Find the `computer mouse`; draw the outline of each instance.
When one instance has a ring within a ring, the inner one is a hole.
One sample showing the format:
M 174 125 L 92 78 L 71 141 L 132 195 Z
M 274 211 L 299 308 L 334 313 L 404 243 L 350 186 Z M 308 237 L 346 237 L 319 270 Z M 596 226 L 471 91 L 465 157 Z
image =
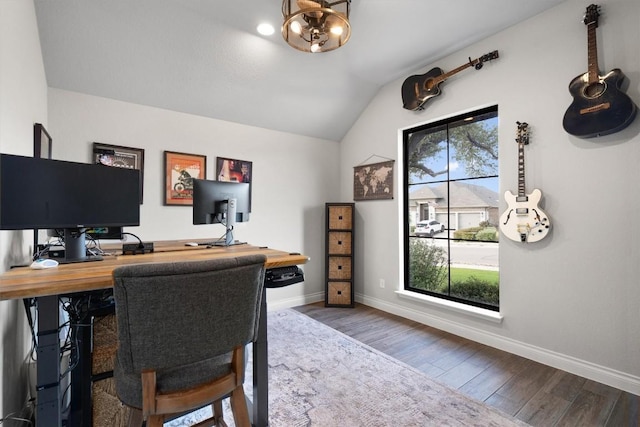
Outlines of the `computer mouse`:
M 41 259 L 37 259 L 31 263 L 30 268 L 35 269 L 43 269 L 57 267 L 59 263 L 56 260 L 45 258 Z

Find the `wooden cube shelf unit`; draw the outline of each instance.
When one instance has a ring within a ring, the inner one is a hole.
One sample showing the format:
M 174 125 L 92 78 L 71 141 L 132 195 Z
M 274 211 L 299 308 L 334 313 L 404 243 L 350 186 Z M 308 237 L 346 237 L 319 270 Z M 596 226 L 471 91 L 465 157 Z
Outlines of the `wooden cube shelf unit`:
M 325 307 L 354 307 L 353 259 L 354 253 L 354 203 L 326 203 L 326 266 Z

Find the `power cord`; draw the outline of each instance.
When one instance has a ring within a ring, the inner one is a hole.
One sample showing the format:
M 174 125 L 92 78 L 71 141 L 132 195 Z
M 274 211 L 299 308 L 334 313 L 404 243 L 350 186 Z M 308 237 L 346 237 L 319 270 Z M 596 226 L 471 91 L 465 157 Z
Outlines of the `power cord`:
M 46 244 L 42 245 L 42 249 L 35 251 L 33 255 L 33 260 L 35 260 L 43 257 L 47 255 L 52 247 L 59 246 L 64 246 L 64 241 L 63 237 L 57 235 L 56 240 L 50 241 L 49 240 Z
M 31 419 L 25 418 L 18 416 L 13 416 L 18 413 L 17 412 L 13 412 L 2 418 L 0 418 L 0 424 L 4 424 L 6 420 L 7 421 L 16 421 L 27 424 L 27 425 L 31 426 L 35 425 Z M 30 400 L 22 409 L 20 412 L 24 412 L 25 411 L 30 407 L 32 408 L 33 404 Z M 33 411 L 33 409 L 30 410 Z
M 58 246 L 65 247 L 64 237 L 57 228 L 54 230 L 56 234 L 55 240 L 51 240 L 44 244 L 43 244 L 41 249 L 34 252 L 33 259 L 34 260 L 47 256 L 52 248 Z M 100 245 L 99 239 L 96 239 L 85 231 L 79 234 L 85 234 L 85 247 L 88 254 L 92 256 L 102 256 L 109 254 L 103 250 Z M 130 233 L 122 233 L 125 234 L 132 234 Z
M 20 411 L 13 412 L 1 418 L 0 419 L 0 426 L 6 422 L 11 421 L 16 421 L 20 423 L 23 423 L 29 426 L 34 426 L 35 424 L 34 414 L 35 414 L 35 397 L 30 397 L 23 406 Z
M 144 248 L 144 245 L 141 239 L 136 235 L 132 233 L 127 232 L 123 232 L 122 234 L 123 236 L 128 235 L 129 235 L 137 239 L 139 243 L 139 248 Z

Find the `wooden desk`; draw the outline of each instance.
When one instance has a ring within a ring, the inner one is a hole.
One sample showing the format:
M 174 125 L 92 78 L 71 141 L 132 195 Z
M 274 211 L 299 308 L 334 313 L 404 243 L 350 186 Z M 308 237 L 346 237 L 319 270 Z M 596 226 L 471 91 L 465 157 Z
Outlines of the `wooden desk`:
M 306 256 L 263 247 L 258 247 L 246 244 L 227 247 L 185 247 L 185 241 L 155 242 L 154 247 L 155 252 L 147 254 L 106 256 L 103 261 L 63 264 L 51 269 L 35 270 L 25 267 L 16 268 L 0 275 L 0 300 L 31 298 L 36 298 L 36 307 L 38 314 L 37 383 L 37 415 L 38 425 L 49 425 L 57 427 L 62 425 L 60 378 L 60 345 L 58 336 L 59 320 L 59 297 L 77 295 L 94 290 L 112 288 L 112 272 L 116 267 L 131 264 L 205 260 L 210 259 L 232 257 L 254 254 L 263 254 L 267 256 L 266 269 L 304 264 L 309 260 Z M 254 345 L 254 397 L 252 414 L 253 426 L 268 426 L 268 395 L 266 321 L 266 294 L 262 299 L 261 319 L 258 334 L 258 340 Z M 75 422 L 72 425 L 81 425 L 87 423 Z

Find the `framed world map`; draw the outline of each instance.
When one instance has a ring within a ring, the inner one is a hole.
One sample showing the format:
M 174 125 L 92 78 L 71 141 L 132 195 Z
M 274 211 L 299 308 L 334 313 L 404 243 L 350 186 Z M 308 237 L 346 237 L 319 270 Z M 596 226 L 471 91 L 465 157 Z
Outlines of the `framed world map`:
M 362 165 L 354 167 L 354 201 L 393 199 L 393 190 L 394 160 L 384 162 Z

